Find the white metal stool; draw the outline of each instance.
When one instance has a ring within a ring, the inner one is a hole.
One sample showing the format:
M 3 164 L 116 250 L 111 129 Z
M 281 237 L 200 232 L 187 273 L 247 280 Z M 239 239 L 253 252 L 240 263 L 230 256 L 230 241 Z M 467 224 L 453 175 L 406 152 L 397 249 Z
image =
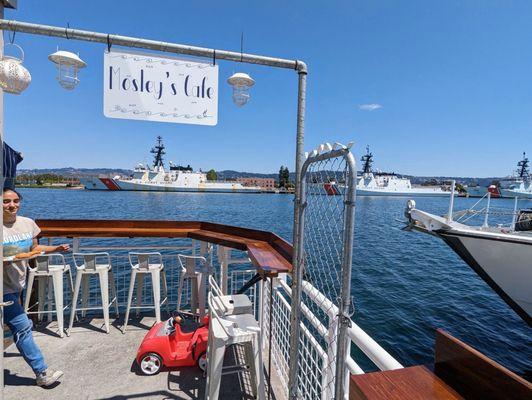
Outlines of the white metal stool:
M 212 293 L 209 293 L 208 300 L 210 315 L 207 357 L 207 374 L 205 395 L 207 400 L 217 400 L 219 397 L 221 379 L 223 372 L 223 364 L 226 348 L 231 345 L 242 345 L 245 352 L 245 368 L 249 369 L 252 380 L 252 389 L 254 397 L 263 400 L 265 399 L 265 391 L 261 343 L 260 328 L 253 315 L 248 314 L 232 315 L 223 317 L 216 312 L 216 306 L 214 302 Z M 234 369 L 235 366 L 231 366 L 232 372 L 225 373 L 242 372 Z
M 216 308 L 217 313 L 222 316 L 244 314 L 253 314 L 253 306 L 251 301 L 247 295 L 243 294 L 224 295 L 213 276 L 209 276 L 209 283 L 210 289 L 213 294 L 213 304 Z
M 178 257 L 179 263 L 181 267 L 181 274 L 179 280 L 178 291 L 177 310 L 181 312 L 182 297 L 184 284 L 187 279 L 191 281 L 191 297 L 190 302 L 191 308 L 191 312 L 195 314 L 199 307 L 199 315 L 200 321 L 205 315 L 205 304 L 207 289 L 207 280 L 209 276 L 214 274 L 214 270 L 208 263 L 206 257 L 195 256 L 191 256 L 179 254 Z
M 65 273 L 67 274 L 71 292 L 73 291 L 73 285 L 70 267 L 65 261 L 65 257 L 61 254 L 54 254 L 56 253 L 35 257 L 36 268 L 29 268 L 28 275 L 28 280 L 24 307 L 26 314 L 37 314 L 39 322 L 42 320 L 42 314 L 48 313 L 51 318 L 51 313 L 56 313 L 58 324 L 58 328 L 60 337 L 64 337 L 64 311 L 68 306 L 64 306 L 63 295 L 63 278 Z M 35 279 L 39 281 L 38 290 L 38 296 L 37 311 L 28 311 L 36 305 L 30 306 L 30 302 L 31 294 Z M 52 301 L 50 287 L 50 279 L 53 289 L 53 293 L 55 305 L 55 311 L 51 305 Z M 48 311 L 43 311 L 47 302 L 49 307 Z
M 168 313 L 168 296 L 166 275 L 161 254 L 157 252 L 149 252 L 145 253 L 133 252 L 129 252 L 129 260 L 131 267 L 131 273 L 126 312 L 123 328 L 123 333 L 125 333 L 127 327 L 130 310 L 135 309 L 138 317 L 141 308 L 154 308 L 157 322 L 161 322 L 160 306 L 166 303 L 166 308 Z M 153 306 L 149 305 L 141 305 L 144 275 L 150 274 L 152 280 L 153 296 L 154 302 Z M 131 306 L 134 288 L 137 276 L 138 274 L 137 295 L 137 303 L 136 308 Z M 161 278 L 164 297 L 161 302 Z
M 119 313 L 115 283 L 109 254 L 104 251 L 99 253 L 74 253 L 73 257 L 76 268 L 76 276 L 69 327 L 66 334 L 69 335 L 73 325 L 75 316 L 77 311 L 82 311 L 82 316 L 85 316 L 87 310 L 103 309 L 105 329 L 108 334 L 110 330 L 109 315 L 109 309 L 114 302 L 117 317 L 118 319 Z M 100 288 L 102 303 L 102 307 L 87 307 L 89 298 L 90 277 L 97 275 L 99 279 Z M 77 304 L 81 288 L 82 294 L 82 307 L 78 309 Z M 76 261 L 79 257 L 84 261 L 80 266 Z M 111 291 L 111 299 L 109 299 L 109 288 Z

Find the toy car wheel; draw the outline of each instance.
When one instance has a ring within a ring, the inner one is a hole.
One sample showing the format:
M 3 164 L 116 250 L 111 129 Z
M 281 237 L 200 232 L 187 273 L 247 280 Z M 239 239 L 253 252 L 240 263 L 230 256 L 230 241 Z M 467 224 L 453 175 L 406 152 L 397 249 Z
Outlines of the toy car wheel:
M 197 363 L 198 367 L 203 371 L 205 372 L 207 367 L 207 359 L 206 352 L 203 352 L 198 358 Z
M 140 368 L 142 372 L 146 375 L 154 375 L 160 372 L 162 365 L 163 365 L 161 357 L 155 353 L 148 353 L 143 355 L 140 361 Z

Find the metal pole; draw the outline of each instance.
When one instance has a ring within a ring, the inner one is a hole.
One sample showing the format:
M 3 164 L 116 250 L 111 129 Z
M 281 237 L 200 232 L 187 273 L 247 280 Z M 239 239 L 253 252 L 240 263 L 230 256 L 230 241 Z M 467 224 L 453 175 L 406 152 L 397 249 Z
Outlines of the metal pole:
M 514 202 L 513 216 L 512 219 L 511 230 L 514 231 L 517 220 L 517 214 L 518 202 L 518 198 L 516 195 Z
M 4 141 L 4 107 L 3 109 L 4 96 L 3 89 L 0 87 L 0 188 L 2 192 L 2 200 L 3 198 L 4 176 L 3 163 L 4 151 L 3 153 Z M 0 400 L 3 400 L 4 376 L 4 336 L 3 305 L 0 307 L 0 331 L 1 335 L 0 346 Z M 0 256 L 3 259 L 3 234 L 3 213 L 1 213 L 0 220 L 1 229 L 0 230 Z M 3 59 L 4 45 L 3 32 L 0 28 L 0 59 Z M 3 270 L 0 276 L 0 302 L 3 304 Z M 4 5 L 2 1 L 0 1 L 0 18 L 4 18 Z
M 304 63 L 298 62 L 298 72 L 299 76 L 298 91 L 297 132 L 296 137 L 295 188 L 294 211 L 293 240 L 292 271 L 291 325 L 290 348 L 289 373 L 289 399 L 297 399 L 297 380 L 298 358 L 299 327 L 300 321 L 301 283 L 303 272 L 303 258 L 302 247 L 303 221 L 301 221 L 302 205 L 301 203 L 303 194 L 304 185 L 301 179 L 304 154 L 304 130 L 306 98 L 306 89 L 307 67 Z
M 490 193 L 488 190 L 486 211 L 484 219 L 483 227 L 486 228 L 488 227 L 488 223 L 489 213 L 491 198 L 491 191 Z
M 451 195 L 448 213 L 446 220 L 447 220 L 447 223 L 452 222 L 454 205 L 455 189 L 455 180 L 452 180 L 451 187 Z
M 345 375 L 348 343 L 349 339 L 347 331 L 351 324 L 350 314 L 351 296 L 351 276 L 354 234 L 355 219 L 356 179 L 356 163 L 352 153 L 347 150 L 344 158 L 348 167 L 348 188 L 345 200 L 343 235 L 343 250 L 341 284 L 341 289 L 339 309 L 338 347 L 336 362 L 335 400 L 344 400 L 347 394 L 345 390 L 346 386 L 346 373 Z
M 126 36 L 67 28 L 0 19 L 0 29 L 38 35 L 58 37 L 67 39 L 102 43 L 121 46 L 146 49 L 170 53 L 183 54 L 201 57 L 213 58 L 239 62 L 271 66 L 280 68 L 293 69 L 300 71 L 300 64 L 306 65 L 298 61 L 230 51 L 199 47 L 193 46 Z
M 272 354 L 272 334 L 273 330 L 272 326 L 273 320 L 273 282 L 274 277 L 270 277 L 270 282 L 269 305 L 269 337 L 268 360 L 268 400 L 271 400 L 272 385 L 271 382 L 272 378 L 271 374 Z

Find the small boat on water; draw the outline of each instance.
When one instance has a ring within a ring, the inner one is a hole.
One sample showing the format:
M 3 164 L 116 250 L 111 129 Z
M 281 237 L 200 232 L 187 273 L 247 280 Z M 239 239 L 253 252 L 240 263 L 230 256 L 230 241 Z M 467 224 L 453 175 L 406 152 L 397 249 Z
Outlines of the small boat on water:
M 400 177 L 394 173 L 389 173 L 378 171 L 373 171 L 372 167 L 373 161 L 373 154 L 369 152 L 369 147 L 366 147 L 366 154 L 362 156 L 361 160 L 363 164 L 362 174 L 357 177 L 357 184 L 356 188 L 357 196 L 405 196 L 428 197 L 445 197 L 450 196 L 450 191 L 446 191 L 439 187 L 423 187 L 413 186 L 408 178 Z M 324 190 L 327 195 L 338 195 L 343 193 L 344 185 L 335 181 L 324 184 Z
M 466 190 L 469 197 L 483 197 L 487 192 L 491 193 L 491 198 L 528 198 L 532 199 L 532 180 L 529 169 L 529 161 L 524 151 L 523 153 L 523 157 L 517 164 L 517 169 L 513 175 L 501 180 L 497 185 L 491 185 L 487 188 L 481 186 L 471 187 Z
M 162 137 L 158 136 L 156 146 L 150 151 L 154 156 L 153 166 L 138 164 L 131 177 L 127 177 L 115 176 L 114 178 L 106 177 L 97 177 L 85 178 L 80 180 L 81 184 L 88 190 L 108 190 L 115 191 L 119 190 L 132 191 L 189 192 L 243 193 L 261 193 L 261 188 L 257 186 L 246 186 L 239 182 L 231 182 L 211 181 L 207 179 L 207 173 L 194 171 L 189 165 L 186 167 L 175 165 L 171 162 L 170 163 L 168 172 L 164 166 L 163 158 L 165 147 L 162 141 Z
M 488 226 L 489 204 L 484 210 L 478 211 L 473 208 L 452 214 L 452 202 L 447 216 L 440 216 L 416 209 L 414 200 L 409 200 L 405 212 L 410 228 L 437 236 L 443 240 L 528 324 L 532 326 L 532 209 L 514 210 L 511 224 L 507 227 L 500 224 L 493 226 Z M 472 226 L 462 223 L 467 217 L 473 214 L 484 214 L 484 224 L 480 226 Z

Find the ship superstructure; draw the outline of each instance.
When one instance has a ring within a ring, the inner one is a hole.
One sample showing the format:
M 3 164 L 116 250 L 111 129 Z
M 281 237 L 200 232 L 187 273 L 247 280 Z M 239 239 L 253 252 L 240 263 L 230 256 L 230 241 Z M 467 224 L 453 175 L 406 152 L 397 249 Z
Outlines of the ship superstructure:
M 372 168 L 373 160 L 373 155 L 367 145 L 366 152 L 361 158 L 363 164 L 362 173 L 357 179 L 357 195 L 368 196 L 404 196 L 408 195 L 415 196 L 449 196 L 450 192 L 442 190 L 440 187 L 431 188 L 417 187 L 413 187 L 409 179 L 397 176 L 395 173 L 389 173 L 378 171 L 374 172 Z

